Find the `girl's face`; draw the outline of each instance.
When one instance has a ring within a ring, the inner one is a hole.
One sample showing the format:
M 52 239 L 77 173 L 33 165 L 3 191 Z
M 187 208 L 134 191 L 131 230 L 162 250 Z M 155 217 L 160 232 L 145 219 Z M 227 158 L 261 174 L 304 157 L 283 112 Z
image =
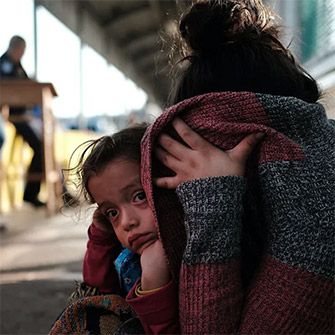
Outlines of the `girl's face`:
M 128 161 L 124 159 L 120 159 L 111 162 L 98 174 L 91 177 L 88 182 L 88 189 L 91 195 L 99 207 L 100 212 L 106 216 L 113 228 L 120 243 L 125 247 L 136 253 L 141 254 L 145 248 L 154 243 L 158 238 L 157 231 L 155 226 L 153 213 L 147 202 L 145 193 L 140 182 L 140 168 L 139 164 L 133 161 Z

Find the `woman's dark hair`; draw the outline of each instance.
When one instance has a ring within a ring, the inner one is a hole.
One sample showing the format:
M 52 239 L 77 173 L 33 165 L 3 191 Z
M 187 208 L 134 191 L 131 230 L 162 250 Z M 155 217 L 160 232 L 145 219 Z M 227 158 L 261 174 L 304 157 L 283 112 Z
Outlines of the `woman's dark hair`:
M 79 157 L 78 162 L 75 167 L 65 170 L 65 172 L 74 174 L 75 179 L 74 183 L 78 191 L 78 197 L 84 197 L 84 199 L 90 203 L 94 203 L 94 200 L 89 193 L 87 185 L 90 177 L 99 173 L 111 162 L 120 159 L 131 160 L 140 163 L 141 159 L 141 140 L 148 126 L 147 124 L 140 124 L 122 130 L 110 136 L 104 136 L 98 139 L 87 141 L 80 145 L 73 153 L 70 160 L 70 165 L 74 156 L 80 149 L 84 148 Z
M 279 40 L 279 27 L 275 24 L 273 15 L 268 8 L 264 6 L 260 0 L 209 0 L 196 3 L 190 9 L 182 18 L 179 25 L 179 41 L 182 58 L 178 63 L 180 69 L 176 71 L 175 80 L 170 95 L 170 105 L 196 95 L 212 92 L 231 91 L 247 91 L 277 95 L 297 97 L 307 102 L 315 102 L 319 99 L 320 95 L 316 82 L 307 72 L 298 65 L 290 52 Z

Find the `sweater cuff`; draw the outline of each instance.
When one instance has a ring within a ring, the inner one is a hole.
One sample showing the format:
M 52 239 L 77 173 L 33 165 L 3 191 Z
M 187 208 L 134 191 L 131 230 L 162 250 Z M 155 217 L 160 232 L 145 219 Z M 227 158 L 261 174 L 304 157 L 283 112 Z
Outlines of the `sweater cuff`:
M 240 244 L 242 221 L 243 206 L 242 202 L 245 189 L 245 181 L 243 177 L 231 176 L 227 177 L 214 177 L 199 179 L 183 183 L 176 190 L 183 207 L 185 215 L 185 226 L 187 237 L 187 243 L 182 260 L 188 265 L 202 263 L 208 263 L 223 262 L 236 257 L 240 254 Z
M 177 187 L 176 192 L 185 212 L 202 213 L 216 213 L 218 208 L 219 208 L 223 205 L 226 206 L 232 204 L 234 207 L 237 202 L 241 202 L 246 186 L 245 178 L 240 176 L 222 176 L 220 177 L 209 177 L 183 182 Z
M 150 325 L 160 324 L 167 323 L 171 320 L 178 318 L 178 309 L 177 288 L 173 280 L 158 290 L 152 293 L 140 296 L 136 296 L 135 290 L 141 279 L 139 279 L 128 294 L 126 300 L 132 307 L 143 323 Z
M 113 231 L 109 232 L 108 231 L 104 231 L 100 229 L 93 224 L 91 224 L 88 229 L 88 234 L 89 240 L 95 243 L 95 244 L 104 245 L 108 245 L 116 241 L 116 237 L 114 232 Z

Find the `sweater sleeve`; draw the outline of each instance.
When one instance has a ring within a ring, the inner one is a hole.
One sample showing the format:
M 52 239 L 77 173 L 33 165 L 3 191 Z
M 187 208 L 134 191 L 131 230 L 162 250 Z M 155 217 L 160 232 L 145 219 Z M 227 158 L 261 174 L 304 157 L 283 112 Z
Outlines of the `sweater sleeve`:
M 182 264 L 180 280 L 180 309 L 180 321 L 182 333 L 190 334 L 199 333 L 211 333 L 219 334 L 235 332 L 238 326 L 242 301 L 242 292 L 240 274 L 240 245 L 242 212 L 243 212 L 242 200 L 245 189 L 245 182 L 243 177 L 230 176 L 199 179 L 181 184 L 176 190 L 183 207 L 185 215 L 185 225 L 187 237 L 187 242 Z
M 334 275 L 335 261 L 334 257 L 335 189 L 335 130 L 333 124 L 327 120 L 324 110 L 317 103 L 300 110 L 300 117 L 296 119 L 296 110 L 290 102 L 287 114 L 288 122 L 277 123 L 279 111 L 274 109 L 267 114 L 275 126 L 299 145 L 304 157 L 262 162 L 258 167 L 262 195 L 263 212 L 265 217 L 266 237 L 265 254 L 247 295 L 244 305 L 240 332 L 250 334 L 334 334 Z M 279 150 L 279 143 L 275 148 Z
M 244 188 L 243 179 L 235 177 L 221 177 L 191 181 L 178 187 L 177 192 L 185 213 L 185 224 L 187 235 L 187 243 L 183 259 L 180 280 L 180 321 L 182 333 L 263 334 L 334 334 L 334 283 L 331 279 L 334 259 L 332 250 L 334 245 L 331 234 L 334 214 L 328 212 L 317 220 L 310 219 L 315 210 L 302 222 L 301 214 L 297 215 L 285 207 L 284 200 L 291 196 L 289 192 L 280 194 L 280 190 L 276 192 L 277 199 L 271 199 L 271 203 L 267 203 L 272 220 L 268 230 L 268 243 L 262 261 L 246 295 L 242 297 L 240 278 L 240 241 L 242 206 L 242 199 Z M 329 204 L 323 208 L 335 208 Z M 292 196 L 295 189 L 292 182 Z M 308 191 L 311 191 L 311 182 Z M 304 199 L 308 198 L 306 193 Z
M 133 288 L 128 294 L 126 300 L 135 311 L 141 322 L 146 334 L 180 334 L 178 318 L 178 299 L 177 294 L 178 292 L 175 284 L 171 281 L 166 285 L 160 289 L 152 293 L 141 296 L 136 296 L 135 291 L 139 281 L 133 286 Z
M 120 252 L 120 245 L 115 239 L 114 234 L 102 231 L 92 224 L 91 224 L 88 230 L 88 235 L 89 239 L 87 244 L 87 248 L 83 264 L 83 276 L 84 282 L 91 286 L 98 288 L 101 293 L 106 293 L 121 294 L 118 276 L 115 269 L 114 262 Z
M 263 175 L 267 177 L 263 184 L 266 194 L 265 204 L 267 219 L 267 240 L 265 252 L 261 263 L 247 294 L 241 319 L 240 332 L 244 334 L 334 334 L 334 231 L 335 213 L 334 190 L 330 175 L 326 169 L 326 163 L 321 163 L 325 171 L 323 175 L 308 165 L 311 161 L 307 158 L 304 162 L 283 163 L 269 164 L 265 167 L 261 167 Z

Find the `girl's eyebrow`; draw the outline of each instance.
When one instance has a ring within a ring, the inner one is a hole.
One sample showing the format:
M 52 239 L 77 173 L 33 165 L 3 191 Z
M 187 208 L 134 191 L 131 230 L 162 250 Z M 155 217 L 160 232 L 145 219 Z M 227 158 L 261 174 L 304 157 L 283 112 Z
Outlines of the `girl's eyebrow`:
M 100 203 L 102 204 L 97 203 L 99 210 L 102 210 L 106 207 L 110 207 L 111 205 L 113 206 L 115 205 L 109 202 L 103 201 L 105 202 Z
M 120 190 L 123 191 L 127 191 L 129 189 L 134 188 L 140 186 L 142 187 L 142 185 L 139 178 L 137 177 L 135 178 L 134 179 L 134 180 Z
M 136 177 L 128 184 L 119 190 L 122 192 L 126 192 L 130 190 L 131 189 L 136 188 L 140 186 L 142 189 L 142 185 L 140 181 L 139 177 Z M 115 206 L 114 204 L 108 201 L 105 201 L 101 203 L 97 203 L 99 209 L 102 209 L 107 206 Z

